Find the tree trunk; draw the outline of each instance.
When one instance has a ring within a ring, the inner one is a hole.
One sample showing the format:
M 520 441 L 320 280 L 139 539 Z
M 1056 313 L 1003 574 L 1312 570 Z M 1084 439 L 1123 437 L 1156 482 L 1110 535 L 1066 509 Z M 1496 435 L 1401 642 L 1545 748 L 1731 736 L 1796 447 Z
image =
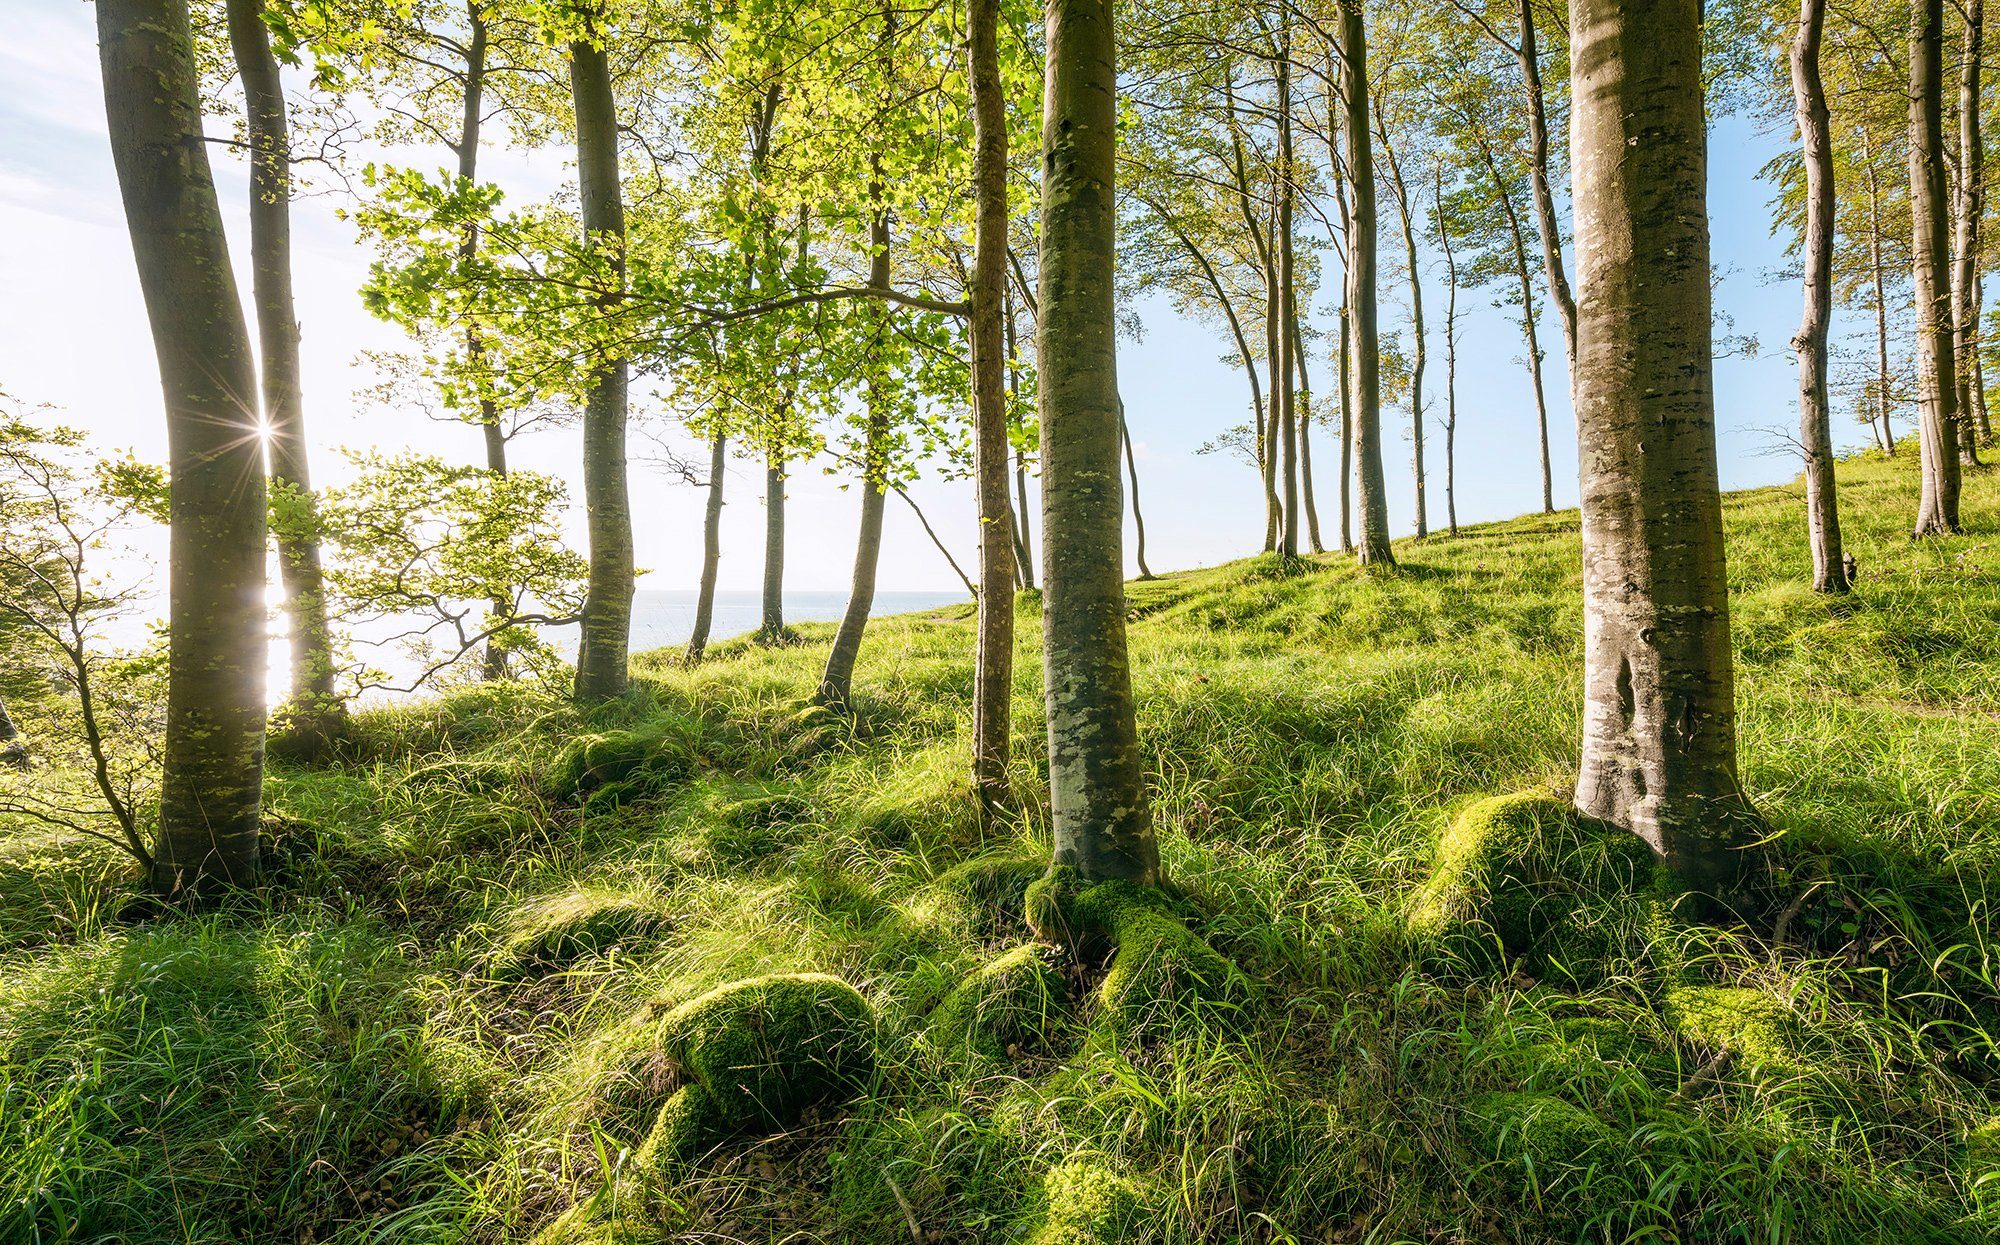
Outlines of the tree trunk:
M 694 666 L 702 661 L 711 630 L 720 556 L 720 528 L 724 505 L 724 486 L 727 463 L 727 436 L 719 431 L 711 441 L 711 466 L 708 480 L 704 527 L 704 550 L 695 615 L 685 654 L 685 665 Z
M 1983 40 L 1983 0 L 1964 0 L 1964 49 L 1959 74 L 1959 191 L 1954 204 L 1954 261 L 1952 275 L 1959 448 L 1962 465 L 1979 466 L 1978 449 L 1980 426 L 1975 404 L 1979 396 L 1977 343 L 1980 307 L 1978 297 L 1983 196 L 1983 142 L 1980 119 Z
M 1573 365 L 1576 354 L 1576 302 L 1564 269 L 1561 245 L 1561 233 L 1550 185 L 1549 166 L 1549 141 L 1545 93 L 1539 67 L 1539 56 L 1531 0 L 1518 0 L 1520 40 L 1515 52 L 1522 69 L 1529 109 L 1531 187 L 1548 286 L 1558 311 L 1568 359 Z
M 1013 451 L 1014 472 L 1017 501 L 1013 511 L 1015 537 L 1017 578 L 1022 589 L 1035 591 L 1036 583 L 1030 535 L 1030 503 L 1025 449 L 1017 445 Z M 1018 357 L 1012 296 L 1010 291 L 1006 300 L 1004 328 L 1006 335 L 1008 394 L 1011 406 L 1019 402 Z
M 1299 484 L 1299 436 L 1295 382 L 1294 337 L 1291 331 L 1292 311 L 1295 302 L 1294 189 L 1295 176 L 1292 125 L 1289 10 L 1285 10 L 1276 69 L 1278 141 L 1276 259 L 1276 296 L 1272 307 L 1273 387 L 1277 397 L 1279 449 L 1282 475 L 1282 556 L 1294 561 L 1300 554 L 1302 521 Z
M 160 371 L 168 427 L 170 488 L 170 643 L 159 827 L 152 881 L 169 892 L 248 882 L 257 873 L 268 653 L 265 631 L 265 476 L 253 398 L 257 381 L 202 132 L 197 73 L 185 0 L 100 0 L 96 7 L 107 117 L 112 150 Z
M 1315 555 L 1324 553 L 1314 490 L 1309 432 L 1312 420 L 1311 387 L 1308 373 L 1307 358 L 1295 292 L 1287 307 L 1288 332 L 1292 343 L 1292 353 L 1296 366 L 1300 414 L 1298 422 L 1299 461 L 1301 493 L 1311 551 Z
M 1006 797 L 1011 753 L 1011 699 L 1013 676 L 1017 531 L 1010 501 L 1007 370 L 1011 354 L 1003 318 L 1007 312 L 1008 142 L 1005 95 L 999 64 L 1000 0 L 968 0 L 968 57 L 974 136 L 975 241 L 969 329 L 976 489 L 980 528 L 978 610 L 973 712 L 972 781 L 985 806 Z
M 1266 366 L 1273 366 L 1278 352 L 1276 341 L 1277 276 L 1272 241 L 1253 207 L 1246 156 L 1237 110 L 1232 71 L 1224 80 L 1236 199 L 1255 252 L 1254 257 L 1265 288 Z M 1253 418 L 1257 463 L 1264 485 L 1266 525 L 1262 550 L 1270 553 L 1278 548 L 1283 511 L 1277 484 L 1278 383 L 1273 369 L 1269 408 L 1260 404 Z M 1252 370 L 1252 390 L 1257 389 L 1253 363 L 1245 349 L 1245 365 Z M 1183 241 L 1198 252 L 1184 237 Z
M 1522 306 L 1522 323 L 1538 428 L 1541 473 L 1542 513 L 1553 514 L 1553 480 L 1549 426 L 1532 277 L 1525 245 L 1524 233 L 1511 191 L 1490 148 L 1481 140 L 1480 148 L 1509 226 Z
M 1119 401 L 1119 430 L 1123 445 L 1124 459 L 1128 474 L 1130 499 L 1135 531 L 1135 558 L 1141 580 L 1151 580 L 1155 578 L 1148 565 L 1145 554 L 1145 532 L 1143 514 L 1140 507 L 1139 486 L 1134 449 L 1121 397 Z
M 1407 186 L 1400 172 L 1400 166 L 1378 107 L 1376 111 L 1376 124 L 1398 209 L 1411 297 L 1413 344 L 1411 367 L 1411 400 L 1415 512 L 1415 534 L 1419 539 L 1428 535 L 1423 424 L 1422 384 L 1426 365 L 1426 342 L 1416 230 L 1412 219 Z
M 1879 181 L 1872 154 L 1864 137 L 1862 144 L 1862 160 L 1867 172 L 1869 207 L 1869 242 L 1874 314 L 1876 327 L 1877 383 L 1876 391 L 1878 428 L 1874 419 L 1870 421 L 1884 455 L 1894 457 L 1895 441 L 1891 419 L 1891 382 L 1889 358 L 1889 336 L 1886 297 L 1886 269 L 1882 247 L 1883 230 Z
M 29 761 L 29 750 L 21 737 L 17 726 L 8 711 L 4 699 L 0 699 L 0 763 L 18 769 L 27 768 Z
M 1353 434 L 1357 498 L 1361 521 L 1358 560 L 1363 565 L 1393 566 L 1380 430 L 1380 390 L 1377 291 L 1377 230 L 1373 160 L 1370 133 L 1365 25 L 1361 0 L 1340 0 L 1342 23 L 1341 49 L 1346 113 L 1345 129 L 1352 221 L 1349 251 L 1348 298 L 1353 326 Z
M 1910 74 L 1910 168 L 1913 272 L 1916 308 L 1921 496 L 1914 534 L 1921 537 L 1958 531 L 1960 476 L 1953 325 L 1947 262 L 1948 221 L 1945 202 L 1941 108 L 1942 88 L 1942 0 L 1914 0 L 1909 48 Z
M 1115 51 L 1111 0 L 1051 0 L 1047 3 L 1038 350 L 1042 399 L 1045 590 L 1044 646 L 1054 857 L 1086 880 L 1120 878 L 1151 885 L 1162 877 L 1144 783 L 1126 645 L 1116 357 Z
M 1802 144 L 1806 186 L 1806 213 L 1804 247 L 1804 309 L 1801 327 L 1792 343 L 1800 364 L 1800 441 L 1805 458 L 1808 522 L 1815 591 L 1840 594 L 1848 590 L 1839 522 L 1827 376 L 1827 341 L 1831 310 L 1832 249 L 1834 244 L 1836 193 L 1828 108 L 1818 65 L 1826 0 L 1801 0 L 1799 23 L 1790 56 L 1790 71 Z
M 1581 292 L 1576 370 L 1583 527 L 1586 698 L 1577 807 L 1641 836 L 1682 884 L 1712 893 L 1735 880 L 1754 818 L 1737 782 L 1730 637 L 1712 391 L 1711 302 L 1699 0 L 1576 0 L 1572 8 L 1573 88 L 1572 146 Z
M 781 641 L 786 634 L 783 611 L 783 589 L 785 542 L 785 509 L 786 465 L 779 449 L 767 449 L 765 504 L 765 548 L 762 580 L 760 638 L 768 643 Z
M 872 368 L 866 391 L 867 416 L 863 453 L 862 504 L 850 593 L 814 698 L 820 705 L 843 712 L 849 707 L 853 672 L 873 604 L 888 486 L 890 417 L 885 377 Z M 871 260 L 869 285 L 876 290 L 890 289 L 890 241 L 887 208 L 881 205 L 883 192 L 878 159 L 872 162 L 876 179 L 871 186 L 871 199 L 878 205 L 870 225 Z M 875 317 L 878 346 L 889 330 L 887 303 L 869 309 Z M 1003 586 L 1002 596 L 1012 594 Z
M 1443 172 L 1441 162 L 1434 173 L 1434 199 L 1439 240 L 1446 265 L 1445 365 L 1446 369 L 1445 468 L 1445 494 L 1448 528 L 1451 535 L 1458 535 L 1455 500 L 1456 364 L 1456 306 L 1459 280 L 1455 254 L 1443 203 Z
M 583 412 L 584 494 L 588 515 L 589 565 L 575 683 L 575 699 L 583 703 L 614 698 L 627 690 L 631 606 L 635 588 L 635 565 L 627 479 L 626 442 L 628 364 L 622 354 L 600 360 Z M 582 217 L 595 245 L 611 250 L 615 286 L 602 297 L 608 307 L 623 300 L 625 225 L 617 147 L 618 129 L 608 60 L 603 49 L 586 38 L 571 45 L 571 68 Z
M 291 261 L 291 146 L 283 85 L 260 0 L 227 0 L 226 19 L 233 58 L 244 90 L 250 169 L 250 239 L 255 313 L 261 365 L 261 397 L 269 451 L 270 481 L 288 502 L 289 519 L 275 531 L 290 644 L 290 698 L 285 714 L 302 737 L 322 741 L 346 714 L 334 691 L 335 664 L 326 606 L 320 546 L 312 496 L 302 394 L 298 320 L 294 301 Z
M 1355 550 L 1352 527 L 1353 405 L 1352 383 L 1353 369 L 1351 293 L 1352 216 L 1345 182 L 1337 177 L 1333 189 L 1336 203 L 1339 239 L 1337 246 L 1348 259 L 1349 272 L 1344 274 L 1339 311 L 1338 387 L 1340 404 L 1340 457 L 1339 464 L 1340 552 L 1351 553 Z M 1325 103 L 1331 128 L 1334 118 L 1343 115 L 1336 83 L 1344 82 L 1344 68 L 1331 62 L 1323 79 L 1325 86 Z M 1336 61 L 1339 56 L 1338 44 L 1329 44 L 1328 56 Z

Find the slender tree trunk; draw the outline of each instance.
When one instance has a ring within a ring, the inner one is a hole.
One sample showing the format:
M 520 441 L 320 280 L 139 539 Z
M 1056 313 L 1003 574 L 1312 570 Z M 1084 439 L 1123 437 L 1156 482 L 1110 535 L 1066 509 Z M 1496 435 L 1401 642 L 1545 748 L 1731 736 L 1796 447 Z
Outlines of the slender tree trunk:
M 1909 48 L 1910 74 L 1910 168 L 1913 272 L 1916 305 L 1920 459 L 1922 488 L 1914 535 L 1921 537 L 1958 531 L 1960 483 L 1956 375 L 1947 258 L 1948 221 L 1945 203 L 1941 107 L 1942 89 L 1942 0 L 1914 0 Z
M 1336 177 L 1333 189 L 1337 208 L 1338 246 L 1348 270 L 1343 276 L 1339 312 L 1338 386 L 1340 405 L 1340 457 L 1339 464 L 1340 552 L 1354 553 L 1352 522 L 1353 444 L 1353 393 L 1352 254 L 1353 224 L 1345 177 Z M 1329 44 L 1324 96 L 1330 129 L 1344 113 L 1336 84 L 1345 81 L 1338 44 Z M 1340 153 L 1329 138 L 1330 156 L 1338 166 L 1341 161 Z
M 1446 263 L 1445 365 L 1446 369 L 1445 468 L 1445 494 L 1448 528 L 1451 535 L 1458 535 L 1455 501 L 1456 368 L 1456 310 L 1459 281 L 1455 255 L 1443 202 L 1443 172 L 1441 162 L 1434 173 L 1434 200 L 1440 246 Z
M 1121 878 L 1152 885 L 1162 877 L 1145 788 L 1126 646 L 1116 358 L 1115 49 L 1111 0 L 1049 0 L 1046 9 L 1046 88 L 1044 100 L 1039 343 L 1044 459 L 1043 495 L 1045 578 L 1044 643 L 1054 857 L 1086 880 Z
M 1877 439 L 1885 455 L 1894 456 L 1896 447 L 1891 418 L 1891 382 L 1889 358 L 1889 335 L 1886 296 L 1886 269 L 1882 247 L 1883 229 L 1880 207 L 1880 187 L 1873 156 L 1864 138 L 1862 156 L 1867 175 L 1869 206 L 1869 240 L 1874 312 L 1876 327 L 1877 377 Z
M 1256 449 L 1253 458 L 1261 480 L 1268 457 L 1265 452 L 1263 419 L 1265 410 L 1262 387 L 1254 355 L 1248 347 L 1247 337 L 1225 286 L 1207 255 L 1169 215 L 1156 209 L 1155 214 L 1175 237 L 1200 269 L 1214 294 L 1235 342 L 1249 383 L 1251 420 L 1248 426 L 1253 429 Z M 1270 549 L 1270 540 L 1275 532 L 1273 517 L 1276 513 L 1268 503 L 1271 495 L 1267 489 L 1267 536 L 1266 551 Z
M 888 484 L 890 418 L 886 378 L 873 368 L 866 389 L 867 418 L 863 453 L 860 521 L 850 593 L 815 696 L 818 704 L 843 712 L 850 704 L 853 672 L 873 605 Z M 872 180 L 870 198 L 876 205 L 870 228 L 871 259 L 869 283 L 872 289 L 889 290 L 891 273 L 889 224 L 878 158 L 871 161 Z M 876 320 L 877 349 L 889 330 L 887 303 L 870 309 Z M 1000 595 L 1011 597 L 1009 586 L 1003 581 Z
M 1568 360 L 1573 365 L 1576 353 L 1576 302 L 1564 269 L 1560 226 L 1555 210 L 1551 187 L 1546 97 L 1540 72 L 1538 47 L 1531 0 L 1517 0 L 1520 37 L 1516 52 L 1523 74 L 1529 109 L 1531 187 L 1547 282 L 1558 311 Z
M 96 7 L 106 111 L 112 151 L 160 371 L 168 427 L 170 498 L 170 650 L 158 838 L 153 853 L 153 883 L 169 892 L 248 882 L 257 874 L 268 653 L 265 632 L 265 478 L 254 398 L 256 376 L 202 131 L 197 72 L 185 0 L 100 0 Z
M 1014 472 L 1017 501 L 1014 511 L 1014 520 L 1017 576 L 1021 587 L 1029 591 L 1035 590 L 1036 583 L 1029 527 L 1031 514 L 1025 449 L 1017 444 L 1013 451 Z M 1019 401 L 1018 355 L 1012 296 L 1010 291 L 1006 301 L 1005 329 L 1008 364 L 1008 385 L 1010 406 L 1017 406 Z
M 1804 308 L 1801 328 L 1792 340 L 1800 368 L 1800 437 L 1805 459 L 1808 522 L 1815 591 L 1831 593 L 1848 591 L 1840 530 L 1827 379 L 1827 340 L 1831 311 L 1832 248 L 1834 243 L 1836 194 L 1828 108 L 1818 63 L 1826 0 L 1801 0 L 1799 23 L 1790 56 L 1790 72 L 1803 151 L 1806 186 Z
M 1584 552 L 1586 698 L 1577 807 L 1644 838 L 1681 883 L 1707 892 L 1727 888 L 1738 873 L 1753 816 L 1738 784 L 1728 603 L 1714 427 L 1700 0 L 1576 0 L 1572 7 L 1573 89 L 1572 147 L 1581 292 L 1576 367 Z
M 1282 555 L 1290 561 L 1300 556 L 1302 521 L 1299 480 L 1299 439 L 1292 311 L 1295 301 L 1294 189 L 1295 177 L 1292 122 L 1290 9 L 1285 9 L 1276 68 L 1278 142 L 1276 260 L 1277 268 L 1276 299 L 1271 309 L 1274 323 L 1273 383 L 1278 399 L 1283 514 Z
M 261 394 L 272 484 L 287 503 L 288 520 L 275 531 L 290 643 L 290 696 L 286 714 L 303 737 L 321 741 L 346 715 L 334 692 L 335 669 L 305 434 L 298 323 L 292 282 L 290 206 L 292 189 L 290 135 L 281 76 L 259 0 L 227 0 L 226 17 L 233 58 L 244 90 L 250 169 L 250 217 L 253 294 L 261 367 Z
M 1252 420 L 1255 431 L 1256 461 L 1264 484 L 1266 525 L 1262 549 L 1269 553 L 1278 549 L 1283 513 L 1277 482 L 1277 431 L 1280 425 L 1278 384 L 1275 363 L 1278 352 L 1275 322 L 1278 292 L 1277 261 L 1266 221 L 1260 221 L 1252 201 L 1246 154 L 1239 119 L 1232 72 L 1224 81 L 1236 199 L 1255 252 L 1255 258 L 1265 289 L 1265 315 L 1266 365 L 1273 368 L 1269 407 L 1260 404 Z M 1257 387 L 1253 363 L 1245 350 L 1246 368 L 1253 368 L 1252 390 Z
M 1280 466 L 1286 466 L 1282 442 L 1289 373 L 1282 341 L 1282 277 L 1277 239 L 1277 206 L 1273 202 L 1269 224 L 1271 266 L 1265 271 L 1264 327 L 1268 398 L 1259 428 L 1258 443 L 1266 493 L 1267 525 L 1264 552 L 1278 552 L 1284 544 L 1289 513 L 1280 479 Z
M 1340 0 L 1343 83 L 1347 112 L 1345 125 L 1352 222 L 1349 252 L 1348 297 L 1353 325 L 1353 431 L 1357 498 L 1361 519 L 1358 559 L 1362 565 L 1393 566 L 1380 430 L 1380 393 L 1377 288 L 1377 229 L 1373 159 L 1370 135 L 1365 25 L 1361 0 Z
M 783 590 L 785 543 L 785 493 L 787 473 L 782 451 L 774 447 L 767 450 L 765 502 L 765 544 L 761 599 L 761 619 L 759 638 L 767 642 L 780 642 L 786 635 L 783 608 Z
M 1378 108 L 1376 112 L 1377 132 L 1387 164 L 1399 214 L 1411 300 L 1413 343 L 1411 366 L 1411 403 L 1416 537 L 1428 536 L 1423 417 L 1423 383 L 1427 356 L 1421 275 L 1419 267 L 1416 228 L 1412 218 L 1407 186 L 1400 172 L 1400 165 Z
M 1549 426 L 1533 285 L 1522 226 L 1513 196 L 1489 147 L 1482 140 L 1480 148 L 1509 226 L 1522 306 L 1522 320 L 1528 366 L 1536 412 L 1539 441 L 1543 514 L 1553 514 L 1553 480 Z
M 711 630 L 720 556 L 720 528 L 724 504 L 724 486 L 727 464 L 727 435 L 718 431 L 711 441 L 711 460 L 704 521 L 704 553 L 693 627 L 685 652 L 685 665 L 694 666 L 702 661 Z
M 1962 465 L 1979 466 L 1978 449 L 1980 426 L 1975 404 L 1980 394 L 1977 340 L 1979 329 L 1978 294 L 1983 196 L 1983 142 L 1980 119 L 1983 42 L 1983 0 L 1964 0 L 1964 45 L 1959 77 L 1959 191 L 1955 203 L 1952 287 L 1957 390 L 1958 442 Z
M 968 0 L 968 54 L 974 133 L 975 246 L 969 323 L 976 488 L 980 526 L 977 643 L 974 681 L 972 782 L 986 804 L 1006 798 L 1011 754 L 1011 699 L 1013 676 L 1017 531 L 1009 495 L 1009 447 L 1006 375 L 1011 352 L 1003 319 L 1007 311 L 1008 145 L 1005 98 L 998 53 L 1000 0 Z
M 1292 345 L 1292 355 L 1296 364 L 1299 408 L 1298 435 L 1301 494 L 1306 519 L 1310 550 L 1315 555 L 1324 553 L 1314 489 L 1310 443 L 1310 429 L 1312 421 L 1311 387 L 1308 373 L 1307 358 L 1295 291 L 1287 307 L 1288 331 Z
M 1155 578 L 1147 563 L 1145 552 L 1145 530 L 1139 495 L 1139 484 L 1133 443 L 1121 396 L 1119 403 L 1119 429 L 1123 445 L 1124 458 L 1129 480 L 1129 493 L 1135 532 L 1135 558 L 1141 580 L 1151 580 Z
M 601 360 L 584 408 L 584 495 L 588 512 L 589 550 L 588 580 L 576 669 L 575 698 L 582 703 L 621 696 L 627 686 L 631 607 L 635 586 L 635 566 L 627 478 L 626 445 L 628 363 L 621 354 Z M 597 246 L 610 249 L 614 285 L 602 298 L 609 307 L 623 300 L 625 224 L 617 146 L 618 128 L 609 64 L 604 49 L 587 39 L 571 44 L 571 74 L 583 223 Z

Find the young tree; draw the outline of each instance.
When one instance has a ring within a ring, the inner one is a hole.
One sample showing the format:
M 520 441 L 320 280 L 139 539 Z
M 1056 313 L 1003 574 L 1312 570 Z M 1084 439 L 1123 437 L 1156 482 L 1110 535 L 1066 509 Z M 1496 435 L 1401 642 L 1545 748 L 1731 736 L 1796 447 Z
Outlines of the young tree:
M 1921 493 L 1914 534 L 1921 537 L 1958 532 L 1960 480 L 1956 373 L 1947 257 L 1948 228 L 1941 112 L 1943 0 L 1913 0 L 1909 44 L 1910 198 L 1912 213 L 1912 251 L 1918 335 L 1919 434 Z
M 258 871 L 267 655 L 264 621 L 266 502 L 259 421 L 251 403 L 256 381 L 247 329 L 236 290 L 204 139 L 186 0 L 102 0 L 97 7 L 101 65 L 113 156 L 160 370 L 169 433 L 171 638 L 158 836 L 154 850 L 153 883 L 165 891 L 203 892 L 218 884 L 248 883 Z
M 1390 543 L 1380 424 L 1381 385 L 1377 295 L 1377 225 L 1375 178 L 1371 146 L 1365 23 L 1361 0 L 1341 0 L 1341 75 L 1346 109 L 1345 130 L 1351 224 L 1348 273 L 1348 304 L 1352 333 L 1353 454 L 1360 529 L 1357 557 L 1361 565 L 1395 565 Z
M 1700 0 L 1576 0 L 1572 7 L 1572 164 L 1577 207 L 1580 292 L 1576 368 L 1584 550 L 1585 706 L 1577 807 L 1643 838 L 1682 883 L 1705 891 L 1726 888 L 1738 871 L 1753 817 L 1738 784 L 1728 606 L 1714 424 Z
M 1827 341 L 1830 316 L 1835 215 L 1835 186 L 1829 115 L 1819 65 L 1826 0 L 1801 0 L 1797 31 L 1790 53 L 1791 75 L 1804 160 L 1807 200 L 1803 323 L 1792 344 L 1798 356 L 1800 380 L 1800 441 L 1806 463 L 1808 525 L 1815 591 L 1840 593 L 1848 590 L 1839 523 L 1827 377 Z
M 1043 174 L 1038 345 L 1043 449 L 1044 647 L 1055 860 L 1089 880 L 1117 877 L 1151 885 L 1160 879 L 1159 858 L 1146 797 L 1126 645 L 1116 361 L 1116 60 L 1111 0 L 1049 0 L 1042 161 Z

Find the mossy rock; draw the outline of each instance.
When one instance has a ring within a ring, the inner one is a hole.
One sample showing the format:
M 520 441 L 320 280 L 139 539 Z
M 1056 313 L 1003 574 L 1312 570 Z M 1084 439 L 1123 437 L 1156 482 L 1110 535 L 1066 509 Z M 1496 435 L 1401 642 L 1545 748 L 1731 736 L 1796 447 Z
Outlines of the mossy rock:
M 656 793 L 686 779 L 696 768 L 698 756 L 696 733 L 692 724 L 672 719 L 657 719 L 637 728 L 584 735 L 568 742 L 551 765 L 545 787 L 553 799 L 582 802 L 590 808 L 609 807 L 639 796 Z
M 948 1062 L 1007 1059 L 1011 1049 L 1033 1050 L 1047 1047 L 1050 1033 L 1062 1023 L 1067 1007 L 1067 987 L 1060 973 L 1049 963 L 1053 948 L 1032 942 L 1011 949 L 979 968 L 950 993 L 929 1016 L 924 1038 L 931 1051 Z
M 1509 1092 L 1485 1095 L 1475 1100 L 1461 1120 L 1462 1128 L 1482 1152 L 1492 1158 L 1515 1161 L 1525 1160 L 1536 1168 L 1584 1166 L 1591 1161 L 1597 1150 L 1613 1141 L 1611 1132 L 1597 1116 L 1559 1096 L 1539 1093 Z
M 1252 994 L 1250 983 L 1236 966 L 1185 925 L 1165 891 L 1122 881 L 1106 881 L 1079 890 L 1073 871 L 1060 866 L 1029 887 L 1024 900 L 1030 927 L 1043 937 L 1058 936 L 1088 954 L 1097 943 L 1108 940 L 1114 954 L 1095 995 L 1102 1015 L 1116 1030 L 1129 1033 L 1167 1030 L 1186 1014 L 1238 1007 Z
M 1684 1039 L 1699 1047 L 1730 1052 L 1745 1071 L 1791 1076 L 1804 1070 L 1792 1040 L 1794 1025 L 1790 1012 L 1782 1003 L 1759 990 L 1744 987 L 1686 986 L 1671 989 L 1666 996 L 1666 1019 Z
M 1145 1238 L 1143 1218 L 1147 1209 L 1143 1190 L 1137 1182 L 1118 1173 L 1106 1160 L 1094 1157 L 1075 1157 L 1058 1164 L 1043 1177 L 1040 1198 L 1042 1208 L 1039 1223 L 1028 1240 L 1029 1245 L 1117 1245 Z
M 630 945 L 656 936 L 671 925 L 671 919 L 657 897 L 648 892 L 594 887 L 578 889 L 530 902 L 516 911 L 508 922 L 508 931 L 488 962 L 488 974 L 498 980 L 509 980 L 562 968 L 581 959 L 601 954 L 614 946 Z
M 1537 973 L 1556 973 L 1585 983 L 1598 979 L 1607 960 L 1622 954 L 1642 954 L 1658 931 L 1660 912 L 1651 850 L 1634 835 L 1585 817 L 1565 803 L 1542 793 L 1519 793 L 1480 800 L 1462 812 L 1441 841 L 1433 873 L 1416 894 L 1404 923 L 1410 937 L 1486 970 L 1492 968 L 1494 943 Z

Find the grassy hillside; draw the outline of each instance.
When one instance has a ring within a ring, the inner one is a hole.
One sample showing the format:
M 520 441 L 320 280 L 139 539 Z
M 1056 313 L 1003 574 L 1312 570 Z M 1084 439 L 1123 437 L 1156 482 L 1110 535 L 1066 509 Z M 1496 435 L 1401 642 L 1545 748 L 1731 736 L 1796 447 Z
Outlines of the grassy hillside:
M 1576 515 L 1528 518 L 1398 547 L 1402 574 L 1374 578 L 1331 556 L 1296 574 L 1265 558 L 1131 585 L 1133 658 L 1155 807 L 1180 917 L 1244 974 L 1225 991 L 1174 990 L 1137 1015 L 1098 1002 L 1099 965 L 1020 951 L 982 982 L 1041 957 L 1057 984 L 985 1046 L 947 1039 L 932 1013 L 962 982 L 1028 941 L 1021 890 L 1047 854 L 1044 809 L 982 836 L 964 794 L 971 632 L 964 607 L 871 625 L 851 724 L 805 709 L 828 633 L 777 651 L 732 642 L 692 673 L 654 654 L 631 701 L 589 721 L 534 691 L 495 688 L 365 717 L 363 742 L 342 765 L 273 775 L 273 884 L 220 914 L 179 916 L 134 899 L 128 870 L 89 848 L 0 827 L 0 1241 L 912 1241 L 1983 1241 L 2000 1232 L 2000 975 L 1989 910 L 2000 875 L 2000 478 L 1968 477 L 1969 536 L 1912 546 L 1913 463 L 1844 463 L 1844 520 L 1862 579 L 1849 600 L 1809 593 L 1799 492 L 1781 487 L 1727 497 L 1745 784 L 1777 828 L 1766 911 L 1741 926 L 1701 925 L 1628 894 L 1586 895 L 1561 953 L 1502 962 L 1479 940 L 1408 925 L 1455 817 L 1485 794 L 1562 788 L 1573 768 L 1581 686 Z M 806 970 L 840 976 L 874 1004 L 876 1061 L 862 1096 L 783 1131 L 704 1145 L 690 1179 L 635 1194 L 641 1146 L 678 1074 L 657 1040 L 665 1010 L 739 978 Z M 1015 708 L 1021 792 L 1040 787 L 1039 656 L 1026 601 Z

